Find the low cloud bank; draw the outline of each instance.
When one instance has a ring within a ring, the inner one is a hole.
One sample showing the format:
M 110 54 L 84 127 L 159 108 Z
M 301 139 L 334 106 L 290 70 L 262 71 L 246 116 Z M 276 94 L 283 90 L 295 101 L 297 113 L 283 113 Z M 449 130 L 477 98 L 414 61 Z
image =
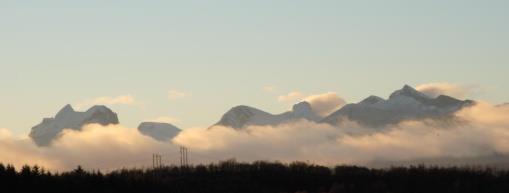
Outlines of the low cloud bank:
M 43 148 L 37 147 L 29 138 L 17 138 L 11 135 L 5 129 L 0 136 L 0 162 L 9 163 L 13 164 L 18 167 L 24 164 L 28 164 L 32 165 L 37 164 L 51 170 L 67 170 L 75 168 L 78 164 L 90 169 L 98 169 L 107 170 L 116 169 L 124 167 L 150 167 L 152 162 L 151 153 L 176 152 L 177 148 L 169 143 L 162 143 L 142 135 L 135 129 L 128 128 L 118 125 L 103 126 L 93 124 L 84 127 L 82 131 L 65 130 L 61 137 L 52 146 Z
M 448 157 L 446 158 L 464 159 L 475 157 L 484 157 L 492 155 L 509 155 L 509 106 L 495 107 L 487 103 L 481 102 L 472 107 L 464 109 L 456 114 L 459 123 L 445 123 L 428 120 L 405 122 L 382 129 L 365 128 L 354 123 L 348 123 L 338 128 L 325 124 L 301 121 L 274 126 L 251 126 L 241 131 L 223 127 L 186 129 L 171 142 L 159 142 L 140 134 L 136 129 L 115 125 L 110 126 L 88 125 L 81 131 L 66 130 L 61 137 L 51 147 L 38 148 L 28 138 L 14 136 L 6 129 L 0 129 L 0 162 L 16 164 L 17 168 L 23 164 L 38 164 L 52 170 L 68 170 L 80 165 L 86 168 L 107 170 L 125 167 L 150 167 L 152 163 L 151 153 L 163 154 L 163 163 L 178 163 L 178 146 L 187 146 L 190 150 L 189 156 L 191 163 L 205 163 L 232 158 L 244 161 L 265 160 L 277 160 L 286 162 L 297 161 L 307 161 L 324 165 L 349 164 L 369 165 L 375 162 L 385 161 L 403 162 Z
M 473 107 L 465 109 L 457 113 L 458 119 L 463 121 L 453 124 L 448 124 L 430 120 L 405 122 L 382 129 L 364 128 L 355 124 L 346 124 L 337 129 L 329 125 L 303 121 L 275 126 L 252 126 L 243 131 L 218 127 L 209 130 L 205 129 L 186 130 L 174 139 L 175 143 L 189 147 L 196 153 L 203 154 L 207 156 L 233 157 L 247 161 L 259 160 L 306 161 L 327 165 L 336 164 L 359 164 L 368 166 L 372 163 L 381 161 L 394 162 L 431 159 L 444 157 L 459 158 L 468 158 L 509 153 L 509 107 L 494 107 L 486 103 L 480 103 Z

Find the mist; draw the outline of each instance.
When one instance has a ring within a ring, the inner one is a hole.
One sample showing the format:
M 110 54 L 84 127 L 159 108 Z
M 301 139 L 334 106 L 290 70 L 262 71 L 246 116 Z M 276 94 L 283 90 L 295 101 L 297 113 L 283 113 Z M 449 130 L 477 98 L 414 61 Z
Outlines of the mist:
M 484 102 L 479 102 L 474 106 L 460 111 L 456 113 L 455 123 L 432 120 L 409 121 L 381 128 L 368 128 L 351 122 L 347 122 L 338 128 L 325 124 L 318 124 L 313 122 L 301 121 L 284 124 L 277 126 L 251 126 L 242 131 L 224 127 L 215 127 L 211 129 L 198 128 L 186 130 L 173 140 L 177 144 L 191 148 L 194 152 L 211 156 L 232 157 L 246 161 L 263 160 L 276 160 L 288 162 L 295 161 L 303 161 L 326 165 L 343 164 L 370 165 L 376 162 L 396 162 L 414 161 L 441 158 L 469 158 L 505 154 L 509 153 L 509 107 L 496 107 Z
M 443 163 L 454 163 L 453 160 L 476 160 L 468 164 L 485 163 L 489 164 L 492 155 L 507 156 L 509 152 L 509 106 L 494 106 L 485 102 L 479 102 L 475 105 L 455 113 L 455 122 L 444 122 L 433 120 L 409 121 L 381 128 L 364 127 L 353 122 L 348 122 L 338 127 L 301 120 L 274 126 L 250 126 L 241 130 L 224 127 L 202 128 L 191 128 L 185 129 L 171 141 L 161 142 L 140 134 L 136 129 L 117 125 L 103 126 L 94 124 L 85 126 L 81 131 L 67 130 L 49 147 L 37 147 L 27 136 L 15 136 L 7 129 L 0 129 L 0 161 L 12 164 L 18 167 L 24 164 L 39 165 L 54 171 L 68 170 L 80 165 L 88 169 L 110 170 L 126 167 L 151 167 L 153 153 L 163 154 L 163 164 L 178 164 L 178 146 L 184 146 L 190 149 L 190 162 L 194 164 L 215 162 L 232 158 L 242 161 L 266 160 L 287 162 L 300 161 L 325 165 L 350 164 L 373 166 L 377 163 L 418 163 L 423 160 L 446 159 Z

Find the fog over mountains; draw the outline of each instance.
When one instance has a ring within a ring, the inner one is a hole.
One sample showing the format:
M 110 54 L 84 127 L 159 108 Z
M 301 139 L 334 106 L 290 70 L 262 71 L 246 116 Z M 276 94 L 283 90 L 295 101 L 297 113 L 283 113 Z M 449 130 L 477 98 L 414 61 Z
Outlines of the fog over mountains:
M 71 105 L 67 105 L 57 113 L 54 118 L 44 118 L 41 123 L 33 127 L 29 135 L 38 146 L 48 146 L 61 135 L 64 129 L 81 130 L 86 124 L 97 124 L 105 126 L 108 125 L 114 125 L 119 124 L 117 114 L 107 107 L 98 105 L 92 107 L 85 112 L 81 112 L 75 111 Z M 177 135 L 181 130 L 177 127 L 169 123 L 143 122 L 138 127 L 138 131 L 142 134 L 159 141 L 168 141 Z
M 407 85 L 401 89 L 393 92 L 387 100 L 377 96 L 370 96 L 358 103 L 348 104 L 335 112 L 325 117 L 321 117 L 314 112 L 310 104 L 306 102 L 302 102 L 294 106 L 293 110 L 280 114 L 274 115 L 252 107 L 244 106 L 238 106 L 233 108 L 224 115 L 216 125 L 230 127 L 238 129 L 251 125 L 275 125 L 296 120 L 303 119 L 319 123 L 325 123 L 337 126 L 341 125 L 343 121 L 353 121 L 364 126 L 377 128 L 407 120 L 436 119 L 450 118 L 457 111 L 467 106 L 473 105 L 475 101 L 467 100 L 460 100 L 449 96 L 441 95 L 435 98 L 426 95 Z
M 274 115 L 270 113 L 257 109 L 253 107 L 245 106 L 238 106 L 233 108 L 223 115 L 220 121 L 213 126 L 221 126 L 230 127 L 236 129 L 241 129 L 244 127 L 251 125 L 276 125 L 287 122 L 303 119 L 316 122 L 320 121 L 323 118 L 313 112 L 311 105 L 307 102 L 301 102 L 293 106 L 292 110 L 281 114 Z
M 219 122 L 209 128 L 212 129 L 217 126 L 229 127 L 240 130 L 249 126 L 258 125 L 262 126 L 267 125 L 275 126 L 281 124 L 302 120 L 306 120 L 311 122 L 329 124 L 333 126 L 339 126 L 346 121 L 352 121 L 366 127 L 377 128 L 399 123 L 408 120 L 438 119 L 445 120 L 452 120 L 454 113 L 463 108 L 474 104 L 474 101 L 468 100 L 461 100 L 448 96 L 443 95 L 433 98 L 422 93 L 407 85 L 401 89 L 393 92 L 387 100 L 376 96 L 370 96 L 358 103 L 347 104 L 340 109 L 327 116 L 323 117 L 314 112 L 310 103 L 304 101 L 293 106 L 292 110 L 279 114 L 272 114 L 256 108 L 247 106 L 238 106 L 234 107 L 223 115 Z M 94 123 L 104 125 L 115 124 L 119 124 L 117 114 L 110 109 L 104 106 L 95 106 L 84 112 L 76 112 L 70 105 L 66 105 L 63 109 L 58 112 L 54 118 L 45 118 L 40 124 L 33 127 L 30 136 L 37 145 L 42 146 L 49 146 L 53 140 L 57 139 L 64 129 L 80 130 L 84 125 Z M 141 134 L 148 136 L 159 141 L 168 141 L 177 136 L 181 129 L 169 123 L 146 122 L 139 125 L 138 130 Z
M 283 162 L 308 161 L 319 164 L 351 164 L 367 166 L 383 166 L 427 163 L 444 165 L 451 164 L 456 165 L 481 164 L 505 168 L 509 162 L 509 104 L 496 105 L 481 101 L 462 100 L 444 95 L 429 93 L 406 86 L 388 94 L 387 98 L 369 96 L 355 103 L 347 104 L 337 94 L 313 95 L 294 105 L 290 110 L 280 113 L 270 113 L 254 107 L 244 106 L 237 106 L 221 115 L 210 115 L 219 117 L 216 123 L 210 126 L 180 129 L 172 123 L 142 122 L 137 128 L 127 127 L 121 124 L 115 112 L 105 106 L 94 106 L 83 112 L 76 111 L 68 104 L 52 118 L 46 118 L 39 124 L 33 127 L 29 138 L 14 135 L 4 128 L 0 128 L 0 160 L 21 166 L 26 163 L 39 164 L 54 170 L 71 169 L 80 164 L 93 168 L 109 169 L 123 167 L 145 167 L 151 164 L 151 153 L 159 153 L 178 154 L 180 146 L 191 149 L 194 164 L 207 163 L 233 158 L 243 161 L 270 160 Z M 168 156 L 168 162 L 176 156 Z
M 409 120 L 435 119 L 444 118 L 453 118 L 451 116 L 457 111 L 467 106 L 473 105 L 474 101 L 468 100 L 462 101 L 449 96 L 441 95 L 435 98 L 433 98 L 422 93 L 407 85 L 406 85 L 400 90 L 398 90 L 391 94 L 388 100 L 386 100 L 376 96 L 371 96 L 356 104 L 349 104 L 325 118 L 321 121 L 327 123 L 334 125 L 342 124 L 340 123 L 345 120 L 350 120 L 366 126 L 375 127 L 381 127 L 390 124 L 396 124 L 402 121 Z

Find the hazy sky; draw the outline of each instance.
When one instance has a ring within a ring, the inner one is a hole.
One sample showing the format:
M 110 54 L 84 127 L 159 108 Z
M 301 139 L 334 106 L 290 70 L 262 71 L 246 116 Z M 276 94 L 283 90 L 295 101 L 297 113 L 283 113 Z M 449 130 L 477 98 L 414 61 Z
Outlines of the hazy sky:
M 509 1 L 481 0 L 436 0 L 310 1 L 286 0 L 228 1 L 224 0 L 204 1 L 189 0 L 183 1 L 118 1 L 90 0 L 86 1 L 0 0 L 0 128 L 9 128 L 18 133 L 26 133 L 44 117 L 52 116 L 67 103 L 87 105 L 100 97 L 131 96 L 117 99 L 131 105 L 110 105 L 119 114 L 121 123 L 134 128 L 140 121 L 162 117 L 173 117 L 179 120 L 176 125 L 181 127 L 206 126 L 215 123 L 222 114 L 235 105 L 246 104 L 277 113 L 289 108 L 290 104 L 278 102 L 278 96 L 294 91 L 310 94 L 334 91 L 351 103 L 373 94 L 385 97 L 405 84 L 416 85 L 432 82 L 447 82 L 476 87 L 483 91 L 469 96 L 475 99 L 482 99 L 497 103 L 509 101 L 509 91 L 507 87 L 509 67 L 509 11 Z M 275 87 L 267 92 L 266 86 Z

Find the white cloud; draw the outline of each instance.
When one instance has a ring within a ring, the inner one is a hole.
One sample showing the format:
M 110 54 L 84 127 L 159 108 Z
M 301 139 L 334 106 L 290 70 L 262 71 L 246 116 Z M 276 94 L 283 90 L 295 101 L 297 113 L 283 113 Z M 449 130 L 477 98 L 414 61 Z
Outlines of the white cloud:
M 5 128 L 0 128 L 0 139 L 3 139 L 12 138 L 12 133 L 10 132 L 11 131 Z
M 313 111 L 315 111 L 315 112 L 323 117 L 329 115 L 340 108 L 346 104 L 346 102 L 343 98 L 339 97 L 336 93 L 332 92 L 329 92 L 321 94 L 308 96 L 303 100 L 309 102 L 312 107 Z
M 167 92 L 168 99 L 173 100 L 177 99 L 184 98 L 191 96 L 191 95 L 192 94 L 188 93 L 182 91 L 176 90 L 171 90 Z
M 295 103 L 300 101 L 305 98 L 305 95 L 302 93 L 298 91 L 294 91 L 287 94 L 279 96 L 278 99 L 279 102 L 291 103 Z
M 177 118 L 169 116 L 159 116 L 161 117 L 157 117 L 152 119 L 147 119 L 144 121 L 155 122 L 168 123 L 172 124 L 179 123 L 181 120 Z
M 94 105 L 133 105 L 137 104 L 137 103 L 134 97 L 130 95 L 123 95 L 114 97 L 107 96 L 94 98 L 92 99 L 87 99 L 77 103 L 74 106 L 79 109 L 83 109 Z
M 82 131 L 66 130 L 61 139 L 57 140 L 51 148 L 50 156 L 61 160 L 61 167 L 66 168 L 72 168 L 79 164 L 89 168 L 100 168 L 109 169 L 120 168 L 122 165 L 126 167 L 135 167 L 150 166 L 151 160 L 151 154 L 155 152 L 159 153 L 177 151 L 173 144 L 159 142 L 148 137 L 141 135 L 135 128 L 128 128 L 118 125 L 103 126 L 94 124 L 84 127 Z
M 14 136 L 8 129 L 0 129 L 0 162 L 3 162 L 5 164 L 12 164 L 18 168 L 25 164 L 36 165 L 43 166 L 50 169 L 55 169 L 59 168 L 59 160 L 53 160 L 46 157 L 44 149 L 36 147 L 32 141 L 26 137 L 23 138 Z
M 267 92 L 273 92 L 277 90 L 277 88 L 276 87 L 271 85 L 266 85 L 268 86 L 263 87 L 263 90 Z
M 62 136 L 50 147 L 38 148 L 29 139 L 14 136 L 6 129 L 0 129 L 0 160 L 5 163 L 12 163 L 18 167 L 24 164 L 39 164 L 49 169 L 62 171 L 75 168 L 78 164 L 90 169 L 111 169 L 123 167 L 151 167 L 151 153 L 163 153 L 163 163 L 178 163 L 178 145 L 189 147 L 191 151 L 190 155 L 192 163 L 206 163 L 234 157 L 242 161 L 267 160 L 278 160 L 286 162 L 297 161 L 309 161 L 313 163 L 330 165 L 335 164 L 353 164 L 368 165 L 378 161 L 406 161 L 433 158 L 465 158 L 490 155 L 509 155 L 509 106 L 495 107 L 483 101 L 474 106 L 460 111 L 456 115 L 463 123 L 446 125 L 432 124 L 428 121 L 409 121 L 380 130 L 369 128 L 364 128 L 356 124 L 346 124 L 338 128 L 325 124 L 302 121 L 274 126 L 251 126 L 242 131 L 224 127 L 186 129 L 173 140 L 175 144 L 159 142 L 138 133 L 137 129 L 114 125 L 107 126 L 89 125 L 81 131 L 66 130 Z
M 307 95 L 301 92 L 297 91 L 293 91 L 285 95 L 278 96 L 278 102 L 289 103 L 294 104 L 303 101 L 309 102 L 312 107 L 313 111 L 322 116 L 326 116 L 338 109 L 344 105 L 345 105 L 346 101 L 333 92 L 328 92 L 320 94 L 312 95 Z
M 419 91 L 422 92 L 427 95 L 432 97 L 436 97 L 440 95 L 446 95 L 458 98 L 464 98 L 475 92 L 479 89 L 473 86 L 468 86 L 443 82 L 438 82 L 440 83 L 428 83 L 419 85 L 415 88 Z
M 192 129 L 184 131 L 174 139 L 174 142 L 191 148 L 195 154 L 202 154 L 212 160 L 216 157 L 235 157 L 240 160 L 247 161 L 259 160 L 302 161 L 309 161 L 321 164 L 354 164 L 369 165 L 381 161 L 399 162 L 440 158 L 465 158 L 485 156 L 496 154 L 509 155 L 509 108 L 496 108 L 483 103 L 459 112 L 458 117 L 469 122 L 458 125 L 449 125 L 431 124 L 427 121 L 422 122 L 418 121 L 405 122 L 385 129 L 379 130 L 368 128 L 356 128 L 360 125 L 346 125 L 340 128 L 335 128 L 329 125 L 303 121 L 275 126 L 250 126 L 243 131 L 222 127 L 216 127 L 212 129 Z
M 106 170 L 117 169 L 123 167 L 150 167 L 152 162 L 151 157 L 151 153 L 157 153 L 178 152 L 177 148 L 174 144 L 160 142 L 140 134 L 135 128 L 128 128 L 118 125 L 104 126 L 93 124 L 84 127 L 82 131 L 69 130 L 65 130 L 60 138 L 56 140 L 52 146 L 43 148 L 37 147 L 29 138 L 20 138 L 14 137 L 4 130 L 0 130 L 0 158 L 1 162 L 13 164 L 18 168 L 24 164 L 28 164 L 32 165 L 37 164 L 54 171 L 70 170 L 79 165 L 89 169 L 99 169 Z M 169 163 L 169 157 L 166 157 L 166 163 Z M 178 163 L 174 160 L 173 164 Z

